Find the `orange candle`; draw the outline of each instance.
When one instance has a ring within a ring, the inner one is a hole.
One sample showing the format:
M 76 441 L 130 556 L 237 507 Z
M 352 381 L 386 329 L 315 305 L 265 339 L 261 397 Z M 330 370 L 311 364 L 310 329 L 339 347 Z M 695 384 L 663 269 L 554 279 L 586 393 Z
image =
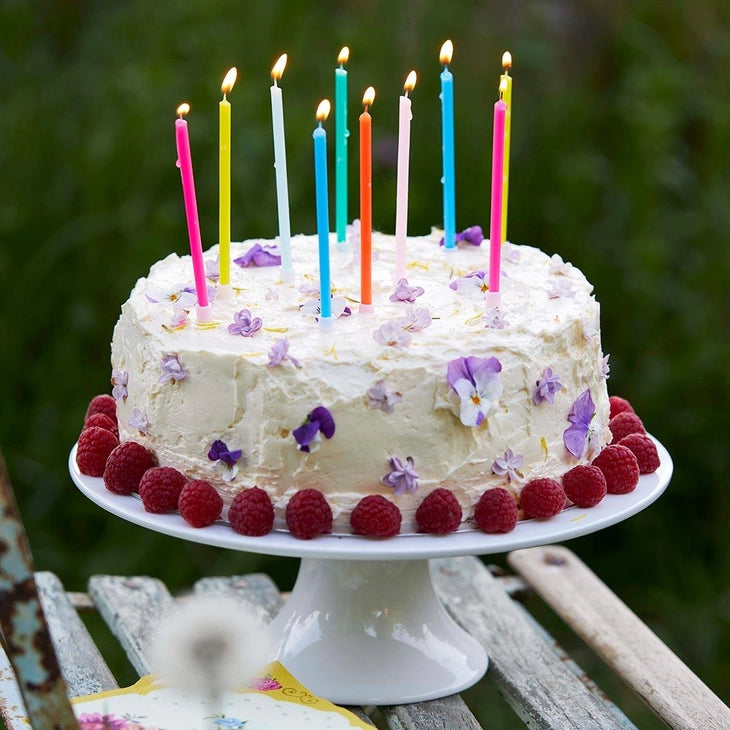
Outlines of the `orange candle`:
M 372 121 L 369 109 L 375 99 L 375 91 L 373 87 L 368 87 L 365 91 L 363 97 L 364 110 L 359 119 L 360 143 L 360 229 L 361 251 L 361 299 L 360 312 L 372 311 L 372 254 L 371 250 L 372 228 Z

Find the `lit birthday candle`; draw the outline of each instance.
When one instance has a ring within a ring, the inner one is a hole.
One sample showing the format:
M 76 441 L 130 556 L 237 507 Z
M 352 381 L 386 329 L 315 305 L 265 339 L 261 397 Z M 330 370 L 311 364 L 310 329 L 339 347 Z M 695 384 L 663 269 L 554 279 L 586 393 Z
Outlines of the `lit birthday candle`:
M 500 90 L 502 90 L 502 85 L 504 82 L 504 91 L 502 91 L 502 98 L 506 105 L 505 126 L 503 188 L 502 217 L 502 235 L 501 237 L 503 242 L 507 240 L 507 224 L 509 181 L 510 155 L 511 125 L 512 101 L 512 78 L 509 74 L 512 64 L 512 57 L 510 51 L 505 51 L 502 57 L 502 64 L 504 71 L 500 78 Z
M 453 76 L 448 67 L 451 61 L 453 53 L 453 43 L 448 39 L 442 46 L 440 52 L 440 61 L 444 69 L 440 75 L 441 83 L 441 96 L 442 123 L 443 207 L 444 245 L 447 250 L 455 248 L 455 205 L 454 114 Z
M 410 150 L 410 129 L 412 116 L 411 109 L 411 100 L 408 95 L 414 89 L 416 82 L 416 71 L 411 71 L 407 76 L 404 86 L 404 92 L 399 101 L 399 124 L 397 170 L 396 214 L 395 227 L 395 282 L 405 277 L 408 206 L 409 158 Z
M 360 142 L 360 229 L 361 251 L 361 298 L 360 311 L 367 312 L 372 311 L 372 250 L 371 246 L 372 232 L 372 120 L 368 110 L 372 106 L 375 96 L 375 91 L 373 87 L 369 87 L 364 91 L 363 100 L 364 111 L 359 118 Z
M 349 130 L 347 129 L 348 77 L 347 71 L 344 67 L 349 58 L 349 49 L 346 45 L 340 51 L 337 61 L 339 65 L 335 70 L 335 208 L 337 243 L 344 243 L 346 239 L 346 230 L 348 214 L 348 161 L 347 157 Z
M 187 121 L 183 118 L 190 110 L 189 104 L 183 103 L 177 109 L 178 118 L 175 122 L 176 145 L 178 157 L 176 164 L 180 169 L 184 202 L 197 299 L 197 316 L 199 321 L 208 322 L 212 320 L 212 313 L 208 298 L 202 250 L 202 246 L 195 191 L 192 161 L 189 139 Z
M 492 156 L 492 180 L 490 230 L 490 258 L 487 303 L 491 306 L 500 306 L 501 251 L 502 241 L 501 237 L 502 223 L 503 175 L 505 134 L 505 118 L 507 106 L 501 97 L 504 85 L 500 83 L 500 98 L 494 105 L 493 145 Z
M 287 54 L 282 54 L 273 67 L 271 73 L 273 83 L 271 87 L 271 100 L 275 171 L 280 245 L 282 266 L 281 272 L 283 281 L 291 281 L 293 277 L 293 269 L 291 253 L 288 186 L 282 91 L 276 82 L 282 77 L 287 61 Z
M 327 168 L 327 147 L 326 134 L 323 124 L 330 112 L 330 102 L 325 99 L 320 102 L 316 112 L 317 126 L 313 132 L 316 199 L 316 213 L 318 236 L 319 270 L 320 274 L 320 329 L 332 329 L 330 267 L 328 193 Z
M 231 229 L 231 105 L 227 98 L 235 83 L 237 75 L 237 70 L 234 66 L 226 74 L 221 86 L 223 97 L 219 105 L 219 285 L 224 286 L 230 285 L 230 251 Z

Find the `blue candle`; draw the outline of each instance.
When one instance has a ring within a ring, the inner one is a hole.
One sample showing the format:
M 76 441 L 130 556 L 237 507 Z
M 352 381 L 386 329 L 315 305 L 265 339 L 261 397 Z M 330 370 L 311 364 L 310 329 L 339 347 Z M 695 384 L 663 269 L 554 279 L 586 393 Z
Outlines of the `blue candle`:
M 455 180 L 454 157 L 454 117 L 453 94 L 453 77 L 448 67 L 453 54 L 453 43 L 448 39 L 442 46 L 440 53 L 440 61 L 444 68 L 440 76 L 441 82 L 442 129 L 443 199 L 444 244 L 446 249 L 453 249 L 455 245 Z
M 330 102 L 325 99 L 319 104 L 316 116 L 318 124 L 313 133 L 316 197 L 316 212 L 319 248 L 320 290 L 320 303 L 321 309 L 320 324 L 324 326 L 331 321 L 331 315 L 329 233 L 328 192 L 327 171 L 327 146 L 326 133 L 322 125 L 330 112 Z

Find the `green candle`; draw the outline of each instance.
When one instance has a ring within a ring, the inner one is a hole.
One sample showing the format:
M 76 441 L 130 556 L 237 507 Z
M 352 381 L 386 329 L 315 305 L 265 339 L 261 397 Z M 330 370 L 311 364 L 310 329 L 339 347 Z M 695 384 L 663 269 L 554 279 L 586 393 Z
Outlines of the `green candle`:
M 346 233 L 348 202 L 348 187 L 347 140 L 349 133 L 347 126 L 347 72 L 344 66 L 349 58 L 349 49 L 346 45 L 341 50 L 338 56 L 339 67 L 335 69 L 335 219 L 337 238 L 337 243 L 346 241 Z

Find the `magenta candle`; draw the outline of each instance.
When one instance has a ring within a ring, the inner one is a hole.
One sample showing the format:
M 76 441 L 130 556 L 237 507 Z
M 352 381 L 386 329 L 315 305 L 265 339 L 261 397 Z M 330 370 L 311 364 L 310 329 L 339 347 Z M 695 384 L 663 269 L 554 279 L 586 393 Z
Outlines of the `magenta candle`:
M 177 110 L 178 118 L 175 122 L 175 130 L 178 159 L 176 164 L 180 169 L 185 210 L 198 306 L 198 318 L 208 320 L 209 316 L 207 309 L 209 305 L 205 272 L 194 182 L 193 170 L 187 123 L 184 117 L 190 110 L 190 106 L 186 103 L 179 105 Z
M 501 253 L 503 180 L 505 117 L 507 106 L 500 98 L 494 106 L 492 165 L 490 237 L 489 294 L 498 295 L 500 291 L 500 283 Z

